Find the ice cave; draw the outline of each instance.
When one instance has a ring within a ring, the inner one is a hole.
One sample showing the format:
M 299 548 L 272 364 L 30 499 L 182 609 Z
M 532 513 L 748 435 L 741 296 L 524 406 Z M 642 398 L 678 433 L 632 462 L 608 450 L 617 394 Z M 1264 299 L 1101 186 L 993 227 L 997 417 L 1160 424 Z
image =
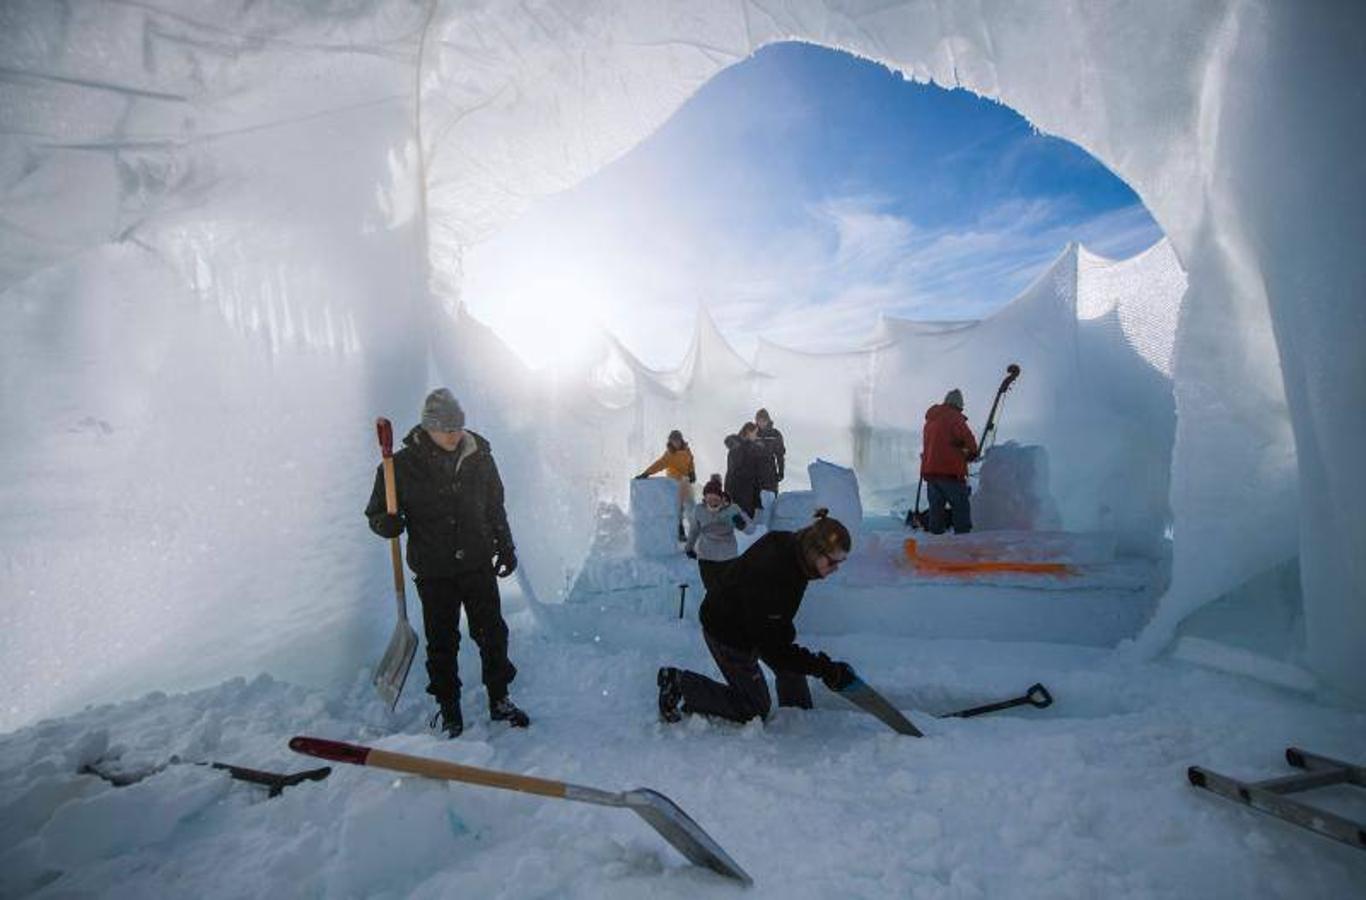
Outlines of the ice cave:
M 348 770 L 263 804 L 197 767 L 163 767 L 139 784 L 114 788 L 76 771 L 98 757 L 253 758 L 296 769 L 283 740 L 310 732 L 576 782 L 664 786 L 775 896 L 1340 896 L 1366 889 L 1363 854 L 1191 793 L 1185 766 L 1263 770 L 1296 734 L 1360 765 L 1366 745 L 1366 476 L 1354 449 L 1366 440 L 1366 155 L 1366 7 L 1350 2 L 1021 2 L 324 0 L 215 3 L 194 0 L 13 1 L 0 6 L 0 457 L 7 469 L 0 534 L 0 894 L 406 896 L 480 890 L 507 896 L 692 896 L 730 891 L 723 878 L 687 865 L 636 820 Z M 465 258 L 538 199 L 573 187 L 644 141 L 711 78 L 767 46 L 795 40 L 873 60 L 912 81 L 963 88 L 1016 109 L 1037 130 L 1078 144 L 1134 188 L 1167 237 L 1142 255 L 1115 261 L 1070 244 L 1025 293 L 980 323 L 885 320 L 871 342 L 843 353 L 807 354 L 764 341 L 751 359 L 735 352 L 702 305 L 681 367 L 650 369 L 607 333 L 578 365 L 533 373 L 465 305 Z M 627 550 L 645 539 L 629 473 L 670 427 L 716 430 L 766 403 L 783 410 L 800 491 L 820 458 L 858 473 L 850 566 L 802 608 L 801 634 L 855 659 L 908 711 L 983 701 L 1033 664 L 1055 681 L 1055 719 L 938 720 L 912 751 L 829 699 L 815 710 L 847 731 L 780 714 L 766 727 L 654 722 L 654 667 L 702 646 L 673 616 L 689 561 Z M 379 707 L 368 682 L 394 618 L 387 558 L 360 516 L 376 461 L 374 417 L 415 425 L 422 395 L 448 384 L 497 455 L 522 568 L 503 590 L 523 696 L 545 741 L 480 729 L 446 745 L 430 737 L 417 673 L 394 714 Z M 917 422 L 891 396 L 932 394 L 922 359 L 988 398 L 1008 361 L 1025 369 L 1000 446 L 1046 446 L 1055 479 L 1050 529 L 1078 537 L 1063 556 L 1101 555 L 1095 579 L 1041 592 L 1026 579 L 898 578 Z M 1001 368 L 979 366 L 983 348 L 1000 348 Z

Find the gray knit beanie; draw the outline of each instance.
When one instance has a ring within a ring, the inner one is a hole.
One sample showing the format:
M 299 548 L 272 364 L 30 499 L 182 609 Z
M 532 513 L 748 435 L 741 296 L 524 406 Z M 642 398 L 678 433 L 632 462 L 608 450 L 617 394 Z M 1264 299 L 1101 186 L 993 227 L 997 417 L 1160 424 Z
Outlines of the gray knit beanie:
M 429 393 L 424 402 L 421 419 L 421 426 L 429 431 L 452 432 L 462 430 L 465 424 L 465 414 L 459 403 L 448 388 L 439 388 Z
M 957 408 L 961 411 L 964 407 L 964 401 L 962 393 L 960 389 L 954 388 L 947 393 L 944 400 L 944 404 Z

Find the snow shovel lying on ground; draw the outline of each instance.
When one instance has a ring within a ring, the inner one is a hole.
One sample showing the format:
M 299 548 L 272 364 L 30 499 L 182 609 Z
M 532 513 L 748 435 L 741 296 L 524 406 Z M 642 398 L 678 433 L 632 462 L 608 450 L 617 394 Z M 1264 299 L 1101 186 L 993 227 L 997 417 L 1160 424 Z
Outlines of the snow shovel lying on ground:
M 645 788 L 613 793 L 551 780 L 480 768 L 319 738 L 296 736 L 288 744 L 296 752 L 332 761 L 387 769 L 436 779 L 456 781 L 605 806 L 630 808 L 690 861 L 748 885 L 753 880 L 683 810 L 662 794 Z
M 418 638 L 407 617 L 402 555 L 399 537 L 390 539 L 391 558 L 398 619 L 388 645 L 376 671 L 373 683 L 381 697 L 391 710 L 395 707 L 403 689 L 417 649 Z M 382 416 L 376 420 L 377 435 L 381 450 L 387 512 L 392 515 L 398 512 L 395 474 L 392 456 L 393 435 L 391 422 Z

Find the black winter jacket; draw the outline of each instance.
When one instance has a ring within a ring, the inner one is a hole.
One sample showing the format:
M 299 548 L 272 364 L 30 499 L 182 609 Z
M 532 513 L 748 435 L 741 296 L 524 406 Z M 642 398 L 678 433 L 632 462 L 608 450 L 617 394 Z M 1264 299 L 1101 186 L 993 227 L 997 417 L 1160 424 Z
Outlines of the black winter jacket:
M 801 552 L 796 535 L 792 532 L 776 531 L 764 535 L 726 569 L 720 587 L 708 591 L 700 608 L 700 620 L 707 633 L 726 646 L 753 651 L 773 669 L 820 677 L 828 667 L 828 661 L 795 643 L 794 618 L 800 606 L 809 580 L 803 570 Z
M 761 452 L 755 443 L 744 440 L 737 435 L 730 435 L 725 440 L 725 444 L 728 449 L 727 466 L 723 488 L 727 495 L 752 518 L 760 502 Z
M 489 567 L 497 552 L 515 549 L 504 509 L 504 489 L 487 440 L 470 430 L 454 452 L 446 452 L 436 445 L 419 425 L 403 439 L 404 446 L 393 455 L 399 514 L 403 517 L 407 534 L 407 562 L 417 576 L 449 576 Z M 373 531 L 380 533 L 377 526 L 386 512 L 382 464 L 377 470 L 373 490 L 365 511 Z
M 777 492 L 779 483 L 785 476 L 785 444 L 781 432 L 773 426 L 758 429 L 756 443 L 763 452 L 759 483 L 760 489 Z

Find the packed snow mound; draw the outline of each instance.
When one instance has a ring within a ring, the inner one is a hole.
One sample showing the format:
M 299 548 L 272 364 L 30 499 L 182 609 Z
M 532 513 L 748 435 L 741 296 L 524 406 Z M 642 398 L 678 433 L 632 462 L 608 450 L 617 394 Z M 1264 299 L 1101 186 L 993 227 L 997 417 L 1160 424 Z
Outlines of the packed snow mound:
M 818 458 L 807 467 L 816 507 L 827 509 L 832 517 L 845 524 L 852 533 L 856 533 L 862 524 L 863 516 L 857 475 L 853 470 Z
M 653 670 L 665 662 L 711 671 L 695 622 L 603 617 L 565 605 L 554 644 L 514 626 L 513 646 L 537 663 L 523 667 L 517 688 L 535 722 L 524 732 L 488 724 L 473 695 L 466 702 L 467 730 L 459 741 L 442 740 L 425 728 L 430 706 L 414 691 L 389 718 L 363 676 L 334 694 L 271 679 L 236 680 L 189 694 L 154 694 L 0 736 L 0 894 L 169 896 L 416 895 L 423 896 L 734 897 L 738 887 L 688 862 L 631 812 L 336 764 L 327 780 L 286 788 L 278 797 L 195 762 L 219 761 L 277 772 L 296 772 L 322 764 L 286 749 L 294 733 L 341 739 L 394 751 L 616 791 L 648 786 L 672 799 L 754 877 L 753 897 L 902 896 L 1352 897 L 1366 876 L 1364 854 L 1189 788 L 1184 768 L 1194 763 L 1249 780 L 1287 773 L 1280 752 L 1292 743 L 1346 760 L 1360 752 L 1364 715 L 1301 702 L 1297 695 L 1174 663 L 1139 664 L 1088 648 L 857 637 L 822 638 L 814 646 L 849 660 L 928 734 L 906 739 L 813 683 L 815 710 L 780 709 L 766 726 L 693 721 L 666 727 L 654 721 Z M 972 719 L 934 719 L 931 715 L 1017 695 L 1036 680 L 1049 686 L 1055 705 Z M 148 776 L 121 788 L 81 771 L 87 767 Z
M 0 309 L 0 374 L 9 425 L 0 439 L 0 463 L 18 475 L 0 486 L 6 601 L 0 613 L 0 672 L 15 689 L 0 718 L 11 725 L 114 689 L 203 666 L 203 677 L 325 653 L 284 652 L 279 634 L 309 634 L 328 647 L 348 645 L 377 625 L 385 572 L 367 561 L 359 519 L 373 457 L 367 431 L 378 412 L 402 422 L 434 382 L 454 386 L 509 477 L 512 522 L 531 582 L 558 596 L 590 543 L 597 500 L 626 503 L 624 482 L 673 426 L 715 431 L 623 400 L 643 387 L 625 354 L 590 368 L 600 392 L 535 384 L 459 306 L 460 254 L 540 196 L 571 186 L 645 138 L 709 77 L 772 41 L 805 40 L 879 60 L 910 78 L 964 87 L 1013 106 L 1041 130 L 1078 142 L 1129 182 L 1167 233 L 1187 282 L 1168 358 L 1163 336 L 1170 308 L 1120 305 L 1071 327 L 1124 345 L 1159 380 L 1169 357 L 1175 415 L 1125 414 L 1110 424 L 1117 443 L 1171 429 L 1170 464 L 1144 454 L 1131 466 L 1157 499 L 1127 511 L 1140 538 L 1171 514 L 1173 581 L 1143 644 L 1159 651 L 1191 612 L 1298 556 L 1309 667 L 1327 684 L 1360 696 L 1366 631 L 1366 471 L 1349 451 L 1366 437 L 1366 321 L 1358 312 L 1366 287 L 1366 172 L 1359 164 L 1366 116 L 1355 115 L 1366 10 L 1359 4 L 1214 3 L 1003 5 L 724 0 L 683 14 L 668 0 L 609 0 L 584 6 L 366 0 L 302 6 L 280 0 L 233 6 L 197 0 L 181 3 L 8 3 L 0 7 Z M 1002 314 L 997 326 L 907 328 L 952 350 L 953 335 L 995 328 L 1057 366 L 1074 347 Z M 289 626 L 226 643 L 216 629 L 243 616 L 243 602 Z M 1011 401 L 1025 442 L 1026 410 L 1085 382 L 1047 378 L 1033 365 L 1039 397 Z M 1065 496 L 1073 466 L 1050 446 L 1060 513 L 1094 515 Z M 941 390 L 878 399 L 874 412 L 906 406 L 911 417 Z M 812 402 L 849 417 L 852 397 L 840 381 Z M 845 460 L 882 440 L 860 417 Z M 728 431 L 754 411 L 739 399 L 718 409 Z M 965 390 L 986 397 L 993 387 L 981 365 Z M 1065 295 L 1044 286 L 1035 311 L 1065 305 Z M 144 322 L 107 341 L 101 322 Z M 1076 485 L 1101 484 L 1104 473 L 1081 466 Z M 264 472 L 286 447 L 290 469 Z M 1136 396 L 1161 393 L 1135 375 Z M 56 657 L 61 675 L 35 675 Z
M 1050 488 L 1050 474 L 1047 450 L 1042 447 L 1020 445 L 1012 441 L 993 445 L 986 454 L 978 474 L 978 488 L 972 499 L 974 528 L 980 531 L 1022 530 L 1027 531 L 1057 530 L 1061 522 Z

